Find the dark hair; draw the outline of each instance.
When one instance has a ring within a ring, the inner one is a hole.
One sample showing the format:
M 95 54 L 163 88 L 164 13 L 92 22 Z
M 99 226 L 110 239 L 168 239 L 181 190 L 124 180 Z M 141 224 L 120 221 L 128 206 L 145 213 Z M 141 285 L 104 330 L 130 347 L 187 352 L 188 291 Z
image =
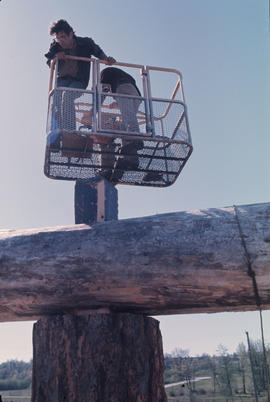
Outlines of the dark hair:
M 67 21 L 63 19 L 61 19 L 52 23 L 49 28 L 49 34 L 51 35 L 58 34 L 58 33 L 63 31 L 64 32 L 68 35 L 72 32 L 74 33 L 74 32 L 73 28 L 69 25 Z

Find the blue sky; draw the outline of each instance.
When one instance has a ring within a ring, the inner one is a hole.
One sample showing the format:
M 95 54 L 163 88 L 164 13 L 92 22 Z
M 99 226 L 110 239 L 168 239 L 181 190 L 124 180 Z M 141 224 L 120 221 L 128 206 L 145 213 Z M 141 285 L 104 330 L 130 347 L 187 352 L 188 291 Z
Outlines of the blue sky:
M 265 202 L 270 201 L 269 176 L 269 102 L 269 23 L 268 0 L 136 0 L 90 0 L 2 0 L 0 4 L 0 27 L 2 62 L 0 66 L 1 88 L 1 142 L 3 151 L 0 160 L 1 203 L 0 229 L 65 225 L 74 223 L 73 203 L 74 183 L 47 179 L 43 174 L 48 81 L 49 73 L 44 56 L 50 42 L 48 31 L 49 23 L 59 18 L 67 19 L 78 35 L 91 37 L 110 55 L 114 56 L 118 61 L 174 68 L 183 72 L 184 88 L 194 149 L 192 156 L 175 184 L 167 189 L 140 188 L 128 186 L 118 186 L 120 219 L 177 211 Z M 254 339 L 259 337 L 259 313 L 227 313 L 160 317 L 165 353 L 177 347 L 190 350 L 190 354 L 213 353 L 221 342 L 232 352 L 240 341 L 245 341 L 245 329 Z M 32 323 L 2 323 L 0 327 L 0 362 L 9 358 L 30 359 Z M 265 312 L 265 337 L 270 341 L 270 314 Z M 154 92 L 159 93 L 160 88 L 158 84 Z

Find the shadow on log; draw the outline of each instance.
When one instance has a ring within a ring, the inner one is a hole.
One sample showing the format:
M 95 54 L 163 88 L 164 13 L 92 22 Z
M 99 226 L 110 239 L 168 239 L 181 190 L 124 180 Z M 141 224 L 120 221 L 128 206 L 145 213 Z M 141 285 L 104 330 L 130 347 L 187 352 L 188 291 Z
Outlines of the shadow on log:
M 32 394 L 32 402 L 61 402 L 65 401 L 98 402 L 166 402 L 166 396 L 163 383 L 163 363 L 162 340 L 158 321 L 152 318 L 129 314 L 94 314 L 86 316 L 72 316 L 68 315 L 43 318 L 34 325 L 33 337 L 34 351 L 34 358 Z

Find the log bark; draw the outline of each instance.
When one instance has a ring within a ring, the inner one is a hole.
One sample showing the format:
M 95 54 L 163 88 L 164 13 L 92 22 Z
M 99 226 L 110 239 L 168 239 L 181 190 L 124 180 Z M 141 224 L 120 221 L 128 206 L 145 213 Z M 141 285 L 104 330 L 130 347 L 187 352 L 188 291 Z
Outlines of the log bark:
M 72 316 L 68 315 L 43 318 L 34 325 L 33 338 L 34 349 L 33 366 L 32 402 L 72 402 L 76 401 L 85 402 L 163 402 L 167 401 L 163 383 L 163 362 L 162 341 L 158 321 L 151 318 L 139 315 L 125 314 L 94 314 L 86 316 Z
M 22 231 L 0 231 L 0 292 L 1 296 L 0 321 L 36 319 L 50 314 L 70 313 L 74 314 L 84 311 L 106 308 L 113 312 L 125 312 L 154 315 L 188 313 L 255 310 L 257 302 L 254 289 L 256 284 L 262 309 L 270 309 L 270 203 L 173 213 L 141 218 L 99 223 L 92 226 L 82 225 Z

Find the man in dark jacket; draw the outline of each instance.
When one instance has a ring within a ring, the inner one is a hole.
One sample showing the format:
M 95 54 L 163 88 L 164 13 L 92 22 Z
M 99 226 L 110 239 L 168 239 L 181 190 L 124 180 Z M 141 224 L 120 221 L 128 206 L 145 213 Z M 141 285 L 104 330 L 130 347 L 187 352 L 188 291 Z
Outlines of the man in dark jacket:
M 55 37 L 50 46 L 48 53 L 44 54 L 49 65 L 51 60 L 56 57 L 59 61 L 57 81 L 57 86 L 64 86 L 84 89 L 88 86 L 90 71 L 90 63 L 83 61 L 77 61 L 66 59 L 66 55 L 71 55 L 81 57 L 86 57 L 90 58 L 92 55 L 100 59 L 105 61 L 110 65 L 116 62 L 113 57 L 107 56 L 104 52 L 91 38 L 85 37 L 77 37 L 74 32 L 72 27 L 68 23 L 67 21 L 61 19 L 51 24 L 49 31 L 50 35 Z
M 49 29 L 50 35 L 55 37 L 50 46 L 49 50 L 45 55 L 49 66 L 52 59 L 57 58 L 59 62 L 57 76 L 57 87 L 68 87 L 72 88 L 85 89 L 88 85 L 90 74 L 90 63 L 85 61 L 77 61 L 66 58 L 67 55 L 90 58 L 92 55 L 100 59 L 105 61 L 110 65 L 115 63 L 115 58 L 106 55 L 102 49 L 90 38 L 86 37 L 77 37 L 74 32 L 73 28 L 69 25 L 67 21 L 61 19 L 52 23 Z M 63 129 L 72 130 L 76 130 L 76 120 L 74 104 L 74 100 L 80 96 L 81 92 L 72 92 L 64 91 L 55 94 L 56 113 L 54 123 L 55 127 Z

